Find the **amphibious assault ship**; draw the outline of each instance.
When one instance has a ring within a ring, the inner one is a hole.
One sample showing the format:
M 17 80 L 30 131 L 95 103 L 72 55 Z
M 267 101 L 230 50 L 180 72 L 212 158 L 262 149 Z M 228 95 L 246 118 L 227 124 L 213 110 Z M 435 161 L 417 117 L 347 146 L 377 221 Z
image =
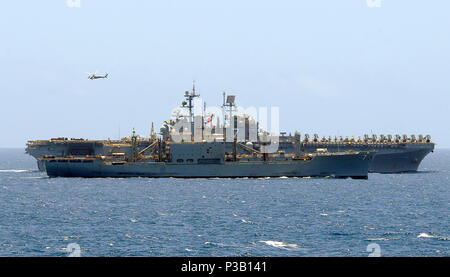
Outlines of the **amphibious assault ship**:
M 300 136 L 296 135 L 292 144 L 294 149 L 289 153 L 279 149 L 278 136 L 261 129 L 256 134 L 258 123 L 246 116 L 239 118 L 232 115 L 234 104 L 234 96 L 229 96 L 223 106 L 229 108 L 228 126 L 219 127 L 212 124 L 212 115 L 205 123 L 205 115 L 193 115 L 194 98 L 198 96 L 194 87 L 191 93 L 187 92 L 181 107 L 189 112 L 185 115 L 177 115 L 175 120 L 166 121 L 158 138 L 153 129 L 149 140 L 141 139 L 133 131 L 130 141 L 90 141 L 57 139 L 51 142 L 59 147 L 60 156 L 46 155 L 37 159 L 50 177 L 179 177 L 183 178 L 200 177 L 298 177 L 326 177 L 367 179 L 369 163 L 373 156 L 370 151 L 350 151 L 335 153 L 320 150 L 313 153 L 303 153 L 300 149 Z M 239 121 L 244 125 L 239 129 L 232 126 Z M 250 142 L 250 137 L 256 138 L 255 143 Z

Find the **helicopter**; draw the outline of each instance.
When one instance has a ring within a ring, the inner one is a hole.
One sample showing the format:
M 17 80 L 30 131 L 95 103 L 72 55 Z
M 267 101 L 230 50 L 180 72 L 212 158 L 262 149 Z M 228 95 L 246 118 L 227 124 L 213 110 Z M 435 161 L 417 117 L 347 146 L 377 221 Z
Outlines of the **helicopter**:
M 87 73 L 88 75 L 88 79 L 92 80 L 95 79 L 107 78 L 108 77 L 108 73 L 107 73 L 104 75 L 97 75 L 97 70 L 95 73 L 91 74 L 92 73 Z

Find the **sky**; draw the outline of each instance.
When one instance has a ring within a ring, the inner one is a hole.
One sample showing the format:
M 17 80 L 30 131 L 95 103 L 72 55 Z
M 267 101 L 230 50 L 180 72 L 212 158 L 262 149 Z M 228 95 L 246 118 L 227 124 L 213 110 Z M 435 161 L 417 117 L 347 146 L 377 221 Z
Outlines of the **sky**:
M 450 1 L 385 0 L 245 1 L 206 1 L 194 0 L 185 1 L 87 0 L 71 0 L 28 1 L 3 1 L 0 11 L 0 147 L 25 147 L 26 140 L 45 139 L 57 137 L 103 139 L 129 136 L 133 127 L 142 136 L 149 136 L 152 121 L 157 129 L 183 99 L 184 91 L 191 89 L 194 79 L 197 91 L 209 106 L 222 104 L 222 91 L 236 95 L 237 105 L 245 107 L 279 107 L 280 129 L 288 132 L 317 133 L 321 136 L 361 136 L 365 134 L 429 134 L 439 148 L 450 148 L 450 85 L 450 30 Z M 87 80 L 88 73 L 96 72 L 109 74 L 108 79 Z

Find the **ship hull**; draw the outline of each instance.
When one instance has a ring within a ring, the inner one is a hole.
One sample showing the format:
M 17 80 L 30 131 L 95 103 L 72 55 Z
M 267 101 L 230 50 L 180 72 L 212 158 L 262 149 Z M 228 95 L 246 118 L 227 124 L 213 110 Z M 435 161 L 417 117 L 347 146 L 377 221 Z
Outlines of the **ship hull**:
M 374 173 L 391 173 L 414 172 L 418 170 L 420 164 L 425 157 L 425 156 L 434 151 L 434 144 L 430 143 L 418 144 L 365 144 L 361 143 L 345 144 L 308 143 L 304 143 L 301 148 L 301 151 L 308 152 L 313 152 L 320 148 L 325 148 L 330 152 L 336 152 L 352 150 L 357 151 L 374 151 L 374 156 L 369 167 L 369 172 Z
M 45 162 L 44 162 L 41 160 L 37 160 L 37 164 L 39 171 L 46 171 L 45 166 Z
M 387 173 L 410 172 L 416 172 L 421 162 L 431 151 L 425 149 L 423 150 L 414 150 L 402 152 L 394 153 L 379 153 L 375 154 L 374 158 L 369 167 L 369 172 L 378 173 Z
M 112 164 L 99 159 L 87 163 L 82 160 L 67 160 L 63 162 L 57 159 L 44 160 L 45 166 L 48 176 L 53 177 L 165 177 L 188 178 L 225 178 L 248 177 L 252 178 L 263 177 L 324 177 L 329 176 L 339 178 L 344 178 L 349 177 L 359 179 L 367 179 L 369 165 L 372 155 L 367 153 L 360 153 L 358 154 L 350 154 L 315 156 L 312 160 L 300 161 L 296 160 L 286 161 L 248 161 L 226 162 L 222 164 L 185 164 L 181 165 L 177 164 L 152 162 L 132 162 L 120 164 Z
M 130 142 L 102 140 L 94 141 L 87 140 L 83 141 L 61 140 L 48 140 L 46 141 L 35 141 L 28 143 L 26 148 L 25 153 L 30 155 L 37 159 L 37 166 L 40 171 L 45 171 L 45 165 L 39 158 L 47 156 L 63 157 L 67 156 L 80 157 L 84 157 L 87 155 L 110 155 L 114 153 L 123 153 L 129 157 L 132 155 L 132 150 Z M 140 151 L 152 143 L 149 141 L 143 141 L 138 143 L 137 149 Z

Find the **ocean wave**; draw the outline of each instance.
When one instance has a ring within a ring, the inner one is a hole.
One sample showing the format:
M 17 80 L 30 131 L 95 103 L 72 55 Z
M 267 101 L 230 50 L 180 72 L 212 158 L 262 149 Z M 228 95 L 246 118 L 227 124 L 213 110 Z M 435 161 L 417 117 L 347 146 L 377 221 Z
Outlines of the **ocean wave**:
M 20 179 L 48 179 L 51 177 L 45 176 L 29 176 L 25 177 L 20 177 Z
M 336 236 L 349 236 L 353 235 L 353 233 L 339 232 L 334 232 L 330 233 L 331 235 Z
M 17 173 L 32 172 L 37 172 L 33 170 L 17 169 L 0 169 L 0 173 Z
M 226 245 L 222 243 L 219 243 L 206 241 L 204 244 L 204 245 L 208 245 L 222 247 L 233 247 L 230 245 Z
M 66 241 L 68 241 L 70 239 L 80 239 L 80 236 L 75 235 L 71 235 L 69 236 L 64 236 L 63 240 Z
M 419 238 L 434 238 L 437 236 L 426 234 L 428 233 L 421 233 L 416 237 Z
M 384 232 L 383 235 L 397 235 L 400 233 L 398 232 Z
M 368 238 L 364 240 L 369 241 L 384 241 L 397 240 L 401 238 L 396 237 L 392 237 L 390 238 Z
M 259 241 L 261 242 L 273 247 L 274 247 L 286 250 L 298 249 L 300 247 L 296 244 L 289 243 L 277 241 L 272 241 L 268 240 L 270 241 Z

